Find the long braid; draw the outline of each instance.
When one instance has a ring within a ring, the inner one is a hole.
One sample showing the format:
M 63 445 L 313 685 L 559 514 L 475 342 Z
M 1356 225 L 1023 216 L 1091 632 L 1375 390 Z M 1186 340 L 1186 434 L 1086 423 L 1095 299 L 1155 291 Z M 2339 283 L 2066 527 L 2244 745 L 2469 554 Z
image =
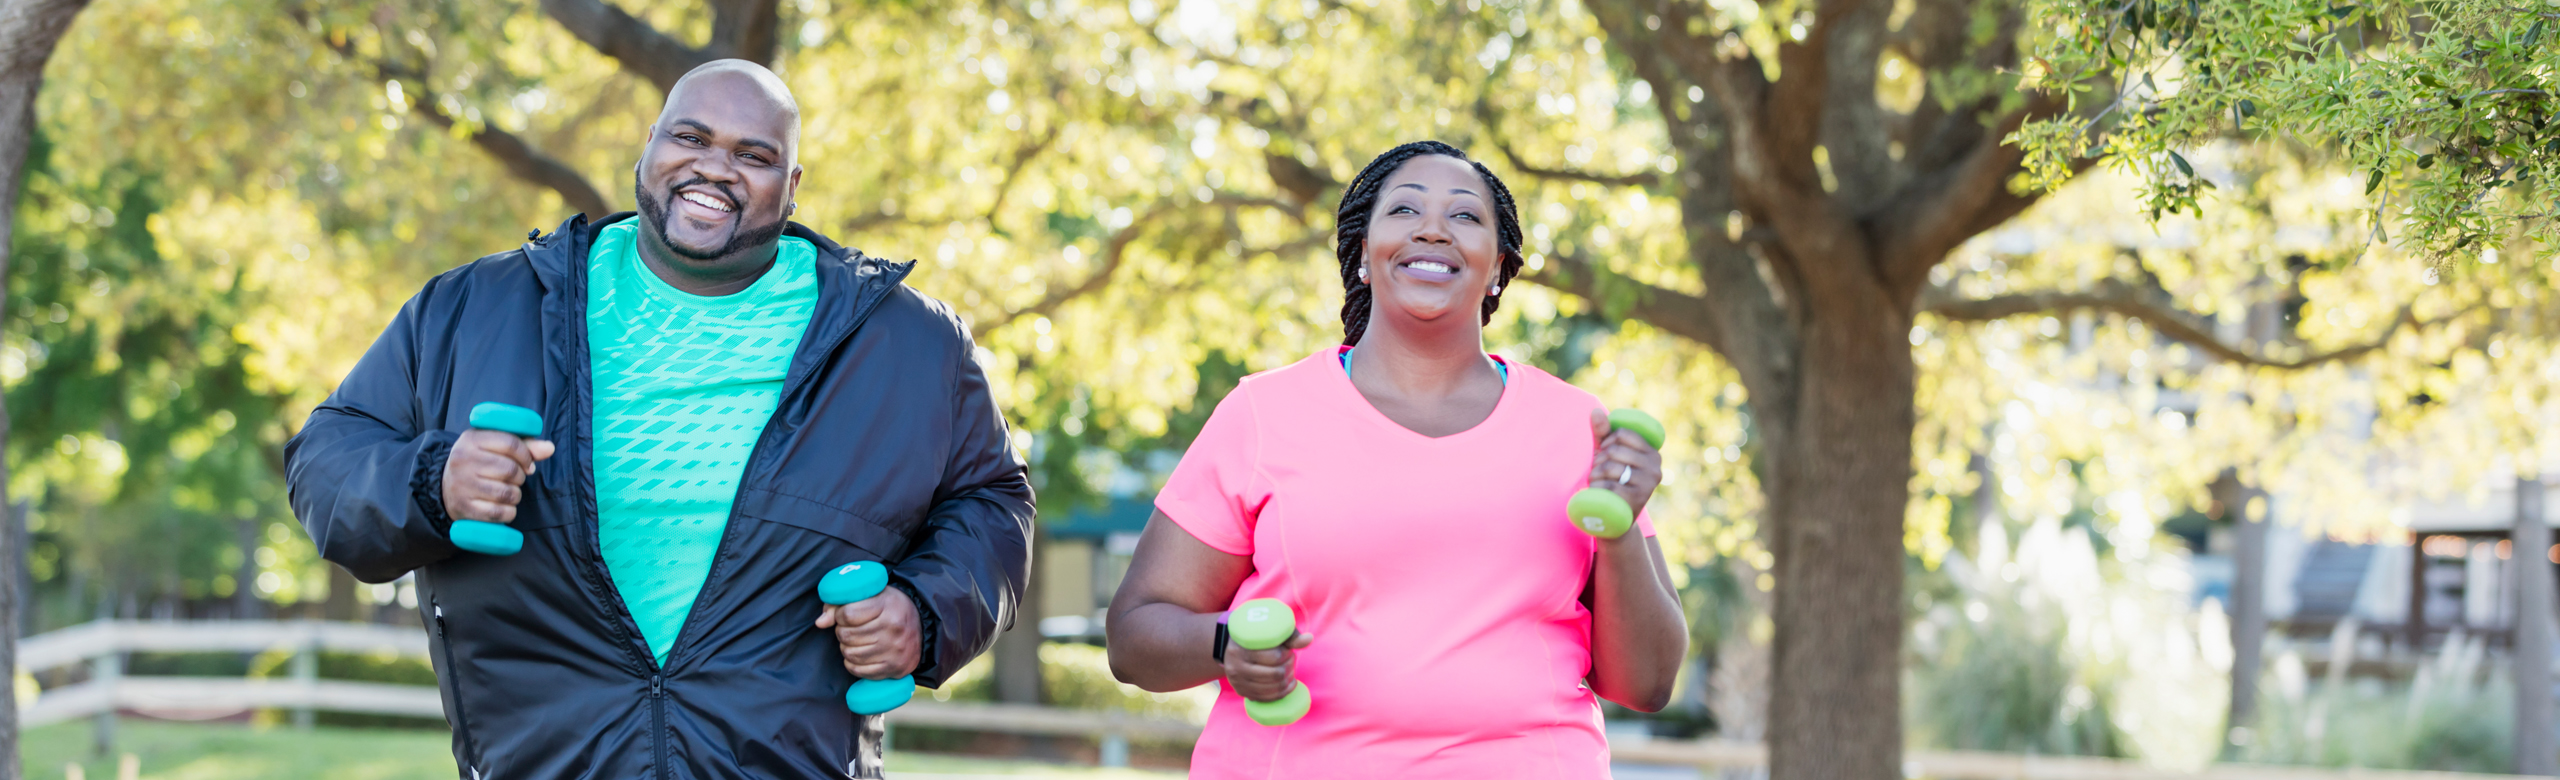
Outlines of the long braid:
M 1359 279 L 1358 270 L 1362 264 L 1369 220 L 1385 180 L 1410 159 L 1431 155 L 1447 156 L 1469 163 L 1491 192 L 1496 221 L 1500 256 L 1498 284 L 1506 288 L 1526 263 L 1520 251 L 1523 237 L 1513 197 L 1501 180 L 1482 163 L 1471 160 L 1462 150 L 1438 141 L 1418 141 L 1400 145 L 1374 158 L 1347 186 L 1337 213 L 1337 257 L 1346 294 L 1341 315 L 1345 332 L 1343 344 L 1355 345 L 1366 331 L 1374 297 L 1370 284 Z M 1488 323 L 1499 305 L 1499 294 L 1486 296 L 1482 305 L 1482 321 Z

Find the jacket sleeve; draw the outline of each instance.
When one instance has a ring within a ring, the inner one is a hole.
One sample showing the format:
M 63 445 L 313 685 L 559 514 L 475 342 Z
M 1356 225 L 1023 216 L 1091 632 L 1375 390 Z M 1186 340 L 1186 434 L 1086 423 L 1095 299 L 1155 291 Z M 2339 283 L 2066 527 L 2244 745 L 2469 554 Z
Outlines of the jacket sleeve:
M 323 558 L 347 569 L 360 581 L 378 584 L 457 553 L 445 533 L 451 521 L 442 510 L 440 492 L 442 470 L 456 433 L 426 429 L 416 398 L 419 366 L 417 337 L 423 305 L 433 287 L 406 304 L 345 379 L 285 447 L 290 504 Z
M 915 674 L 920 685 L 936 686 L 992 644 L 996 635 L 1011 624 L 1027 580 L 1034 501 L 1025 466 L 1012 449 L 1006 423 L 992 400 L 986 379 L 964 330 L 960 338 L 954 387 L 953 450 L 935 494 L 935 502 L 904 558 L 891 567 L 896 583 L 916 599 L 924 622 L 924 656 Z

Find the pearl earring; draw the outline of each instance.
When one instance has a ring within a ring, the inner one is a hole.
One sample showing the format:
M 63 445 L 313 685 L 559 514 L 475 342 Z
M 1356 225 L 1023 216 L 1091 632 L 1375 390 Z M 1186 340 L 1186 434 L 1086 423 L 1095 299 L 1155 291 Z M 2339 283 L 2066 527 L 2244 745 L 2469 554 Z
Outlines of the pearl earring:
M 1490 287 L 1488 294 L 1491 296 L 1500 296 L 1502 289 L 1502 285 L 1497 284 Z
M 1364 284 L 1368 282 L 1368 273 L 1365 266 L 1360 266 L 1356 271 L 1359 281 Z

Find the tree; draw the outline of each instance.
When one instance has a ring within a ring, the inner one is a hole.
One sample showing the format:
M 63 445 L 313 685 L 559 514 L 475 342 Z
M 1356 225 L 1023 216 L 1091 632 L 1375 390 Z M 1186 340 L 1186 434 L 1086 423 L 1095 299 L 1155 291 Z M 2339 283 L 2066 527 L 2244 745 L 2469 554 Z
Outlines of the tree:
M 42 84 L 45 63 L 87 0 L 29 0 L 0 3 L 0 279 L 5 279 L 14 235 L 14 213 L 21 181 L 20 168 L 36 130 L 36 100 Z M 0 544 L 0 673 L 9 673 L 14 684 L 18 615 L 23 596 L 17 592 L 17 572 L 26 556 L 17 546 L 12 532 Z M 0 703 L 0 780 L 19 776 L 19 727 L 15 695 Z M 0 459 L 0 508 L 10 507 L 6 487 L 8 475 L 5 459 Z M 0 440 L 5 440 L 9 425 L 7 410 L 0 407 Z M 0 301 L 5 301 L 5 289 L 0 289 Z
M 1770 629 L 1775 638 L 1769 735 L 1779 777 L 1882 777 L 1899 770 L 1896 692 L 1904 562 L 1945 551 L 1948 499 L 1977 489 L 1964 461 L 1997 445 L 1982 434 L 2024 369 L 2000 356 L 2085 342 L 2096 359 L 2041 360 L 2129 388 L 2108 419 L 2152 420 L 2155 385 L 2202 399 L 2177 424 L 2001 432 L 2041 440 L 2035 478 L 2078 469 L 2117 492 L 2162 472 L 2193 495 L 2221 465 L 2086 456 L 2115 436 L 2182 454 L 2325 431 L 2274 401 L 2359 360 L 2385 413 L 2410 408 L 2408 389 L 2445 382 L 2432 366 L 2497 315 L 2470 295 L 2523 278 L 2458 276 L 2414 292 L 2410 257 L 2321 250 L 2305 270 L 2221 234 L 2194 252 L 2121 247 L 2032 255 L 1959 249 L 2044 197 L 2040 189 L 2109 155 L 2199 193 L 2205 134 L 2160 134 L 2151 55 L 2069 69 L 2048 49 L 2148 34 L 2187 6 L 1982 2 L 1703 4 L 1651 0 L 1218 3 L 756 4 L 618 6 L 597 0 L 498 5 L 469 14 L 431 3 L 270 5 L 123 0 L 114 11 L 152 24 L 99 25 L 75 42 L 77 93 L 54 95 L 67 136 L 110 138 L 167 186 L 173 264 L 255 257 L 268 299 L 235 315 L 253 374 L 307 408 L 424 275 L 506 245 L 559 209 L 605 210 L 668 75 L 712 55 L 773 62 L 810 110 L 803 216 L 875 255 L 925 258 L 913 282 L 967 315 L 1050 502 L 1148 471 L 1129 457 L 1172 438 L 1214 359 L 1271 368 L 1333 339 L 1329 195 L 1374 152 L 1431 135 L 1474 148 L 1510 173 L 1531 232 L 1531 282 L 1506 294 L 1492 345 L 1673 420 L 1673 488 L 1656 504 L 1668 527 L 1675 558 L 1730 555 L 1753 590 L 1774 592 Z M 2298 341 L 2254 339 L 2229 327 L 2252 305 L 2298 284 L 2308 297 Z M 2328 161 L 2246 178 L 2252 187 L 2326 186 Z M 2145 26 L 2095 33 L 2059 20 L 2126 18 Z M 2261 128 L 2299 107 L 2253 98 Z M 2128 210 L 2102 196 L 2075 206 L 2113 221 Z M 273 247 L 294 245 L 319 262 L 291 265 Z M 2214 13 L 2265 22 L 2285 8 Z

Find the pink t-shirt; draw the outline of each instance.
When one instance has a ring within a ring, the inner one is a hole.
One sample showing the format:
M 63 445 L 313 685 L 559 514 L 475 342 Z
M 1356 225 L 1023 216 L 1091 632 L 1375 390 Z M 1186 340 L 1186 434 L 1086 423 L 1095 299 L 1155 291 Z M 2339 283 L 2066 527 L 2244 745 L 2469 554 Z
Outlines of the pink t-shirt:
M 1376 411 L 1349 381 L 1336 349 L 1248 378 L 1220 403 L 1156 500 L 1157 508 L 1193 536 L 1221 551 L 1251 557 L 1254 567 L 1233 602 L 1272 596 L 1290 604 L 1314 643 L 1298 653 L 1297 675 L 1314 697 L 1309 715 L 1288 727 L 1263 727 L 1245 717 L 1241 698 L 1224 685 L 1190 763 L 1193 778 L 1606 778 L 1609 768 L 1597 700 L 1583 682 L 1591 668 L 1591 617 L 1578 599 L 1592 570 L 1596 541 L 1569 524 L 1563 509 L 1572 493 L 1586 485 L 1594 449 L 1588 412 L 1602 406 L 1594 396 L 1532 367 L 1515 364 L 1492 416 L 1470 430 L 1434 440 L 1404 428 Z

